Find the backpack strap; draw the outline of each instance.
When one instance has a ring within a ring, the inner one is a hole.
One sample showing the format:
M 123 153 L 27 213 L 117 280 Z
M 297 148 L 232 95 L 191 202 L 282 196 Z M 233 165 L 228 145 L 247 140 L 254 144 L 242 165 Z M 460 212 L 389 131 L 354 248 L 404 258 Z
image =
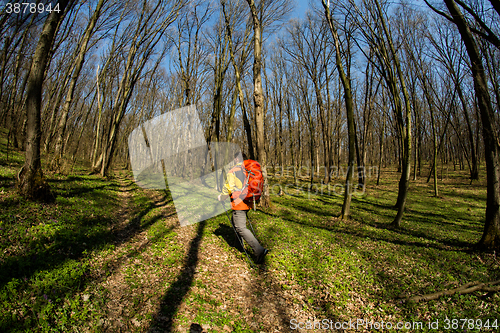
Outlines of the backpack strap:
M 231 197 L 232 201 L 237 201 L 236 205 L 243 201 L 245 201 L 244 197 L 243 198 L 244 190 L 248 187 L 249 183 L 250 174 L 255 175 L 252 171 L 245 168 L 244 166 L 244 162 L 242 162 L 241 165 L 241 169 L 244 175 L 246 175 L 243 183 L 242 184 L 242 189 L 236 192 L 239 192 L 239 194 L 233 198 L 231 195 Z M 246 194 L 244 195 L 246 198 Z M 255 203 L 255 198 L 254 201 Z

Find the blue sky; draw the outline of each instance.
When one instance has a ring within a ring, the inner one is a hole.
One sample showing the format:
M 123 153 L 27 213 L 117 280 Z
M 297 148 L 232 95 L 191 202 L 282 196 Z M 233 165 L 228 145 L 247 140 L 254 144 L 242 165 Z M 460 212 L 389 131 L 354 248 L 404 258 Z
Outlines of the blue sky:
M 295 7 L 294 11 L 291 16 L 292 17 L 302 18 L 304 15 L 309 6 L 309 1 L 307 0 L 295 0 Z

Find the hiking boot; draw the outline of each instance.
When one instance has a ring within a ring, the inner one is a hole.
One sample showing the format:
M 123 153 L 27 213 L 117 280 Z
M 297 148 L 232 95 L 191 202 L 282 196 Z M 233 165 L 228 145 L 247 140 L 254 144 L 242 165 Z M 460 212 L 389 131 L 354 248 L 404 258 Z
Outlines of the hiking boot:
M 263 263 L 266 256 L 269 252 L 269 250 L 268 249 L 264 249 L 264 250 L 258 257 L 256 263 L 259 264 Z

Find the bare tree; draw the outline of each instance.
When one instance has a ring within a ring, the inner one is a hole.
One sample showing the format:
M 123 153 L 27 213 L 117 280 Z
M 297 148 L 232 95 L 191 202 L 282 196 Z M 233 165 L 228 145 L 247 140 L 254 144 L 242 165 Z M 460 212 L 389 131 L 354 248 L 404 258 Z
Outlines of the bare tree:
M 356 140 L 355 136 L 354 111 L 354 106 L 350 78 L 344 69 L 344 66 L 342 62 L 342 46 L 338 35 L 336 26 L 331 15 L 329 5 L 323 0 L 322 3 L 325 10 L 325 16 L 334 40 L 336 56 L 336 64 L 342 83 L 344 90 L 344 96 L 348 126 L 349 150 L 349 155 L 348 166 L 344 196 L 344 200 L 341 213 L 341 218 L 345 220 L 349 216 L 352 193 L 351 192 L 353 175 L 354 161 L 356 152 L 355 151 Z
M 483 127 L 483 135 L 485 154 L 487 178 L 487 195 L 485 225 L 483 235 L 478 244 L 483 249 L 500 250 L 500 138 L 499 136 L 500 130 L 492 105 L 488 87 L 488 83 L 483 64 L 481 55 L 479 50 L 470 25 L 465 18 L 458 6 L 456 0 L 443 0 L 449 12 L 449 15 L 445 13 L 438 11 L 426 1 L 429 6 L 452 21 L 456 26 L 460 34 L 470 59 L 476 97 L 481 116 Z M 487 35 L 482 37 L 491 42 Z
M 225 20 L 226 31 L 228 38 L 228 45 L 230 54 L 231 62 L 233 66 L 235 79 L 235 94 L 237 93 L 238 98 L 242 112 L 243 119 L 243 123 L 246 134 L 248 146 L 249 158 L 255 160 L 255 152 L 252 134 L 252 128 L 249 119 L 244 99 L 244 95 L 242 87 L 242 73 L 248 57 L 251 45 L 249 42 L 250 32 L 251 25 L 247 24 L 245 30 L 241 44 L 241 52 L 239 64 L 237 63 L 235 47 L 233 44 L 233 32 L 236 21 L 235 23 L 234 21 L 240 18 L 236 12 L 241 9 L 237 7 L 232 7 L 232 13 L 230 18 L 226 10 L 226 1 L 221 1 L 223 13 Z
M 94 11 L 87 24 L 87 26 L 79 44 L 78 52 L 75 60 L 74 67 L 70 82 L 66 96 L 57 130 L 58 134 L 56 139 L 54 157 L 52 160 L 51 167 L 54 170 L 58 170 L 60 166 L 60 162 L 63 155 L 63 142 L 70 109 L 74 96 L 76 84 L 81 72 L 85 59 L 86 54 L 88 50 L 90 40 L 95 30 L 96 25 L 106 1 L 104 0 L 99 0 Z
M 464 117 L 467 134 L 465 138 L 458 134 L 458 139 L 462 147 L 469 166 L 471 180 L 479 180 L 479 170 L 478 166 L 479 162 L 475 134 L 473 126 L 473 120 L 469 110 L 471 108 L 467 100 L 466 92 L 470 89 L 464 89 L 464 76 L 467 74 L 462 70 L 467 65 L 463 62 L 466 57 L 464 46 L 459 41 L 460 36 L 456 36 L 456 32 L 451 30 L 450 25 L 437 25 L 438 40 L 431 34 L 427 35 L 434 48 L 436 54 L 433 58 L 442 64 L 454 82 L 454 86 L 457 92 L 461 105 L 462 113 Z M 468 138 L 468 148 L 466 147 Z
M 200 82 L 200 69 L 201 61 L 206 54 L 203 49 L 201 43 L 201 35 L 203 26 L 211 17 L 213 10 L 210 5 L 199 3 L 192 3 L 183 13 L 179 20 L 177 20 L 178 35 L 174 45 L 177 50 L 178 62 L 175 64 L 179 66 L 179 74 L 181 79 L 184 96 L 179 102 L 181 106 L 196 104 L 200 97 L 200 90 L 196 88 L 203 82 Z
M 132 33 L 132 36 L 125 35 L 126 40 L 130 39 L 130 44 L 127 57 L 125 63 L 124 73 L 120 81 L 113 105 L 112 116 L 106 141 L 104 143 L 104 148 L 98 163 L 99 169 L 101 176 L 107 175 L 117 142 L 119 128 L 135 86 L 141 77 L 142 72 L 155 50 L 155 46 L 159 43 L 169 26 L 174 22 L 178 15 L 180 10 L 184 4 L 184 0 L 178 0 L 171 3 L 168 1 L 159 0 L 153 4 L 144 1 L 140 7 L 138 22 L 132 22 L 134 29 L 130 29 Z
M 399 152 L 400 156 L 401 177 L 399 182 L 398 191 L 398 197 L 395 206 L 398 210 L 395 218 L 391 225 L 396 228 L 400 227 L 401 222 L 405 208 L 409 185 L 411 164 L 412 136 L 411 104 L 401 64 L 396 47 L 384 13 L 380 4 L 379 0 L 373 0 L 365 2 L 366 15 L 362 14 L 354 2 L 350 0 L 351 6 L 356 10 L 363 22 L 359 24 L 364 35 L 375 52 L 375 56 L 378 61 L 377 68 L 383 77 L 391 94 L 400 148 Z M 403 102 L 401 99 L 401 93 L 403 96 Z
M 40 153 L 41 131 L 40 120 L 41 112 L 42 90 L 45 72 L 51 58 L 50 52 L 56 35 L 61 22 L 64 18 L 66 13 L 66 8 L 71 6 L 74 1 L 66 0 L 59 1 L 59 11 L 52 11 L 48 16 L 44 24 L 34 55 L 27 86 L 26 114 L 27 116 L 27 142 L 25 163 L 18 174 L 18 188 L 21 195 L 31 199 L 44 199 L 50 197 L 50 189 L 48 185 L 44 180 L 41 164 Z
M 329 46 L 326 34 L 326 28 L 322 20 L 315 17 L 310 13 L 307 13 L 303 21 L 293 21 L 288 31 L 289 40 L 282 43 L 282 47 L 289 56 L 292 62 L 304 69 L 307 76 L 311 82 L 314 90 L 317 114 L 321 124 L 321 129 L 323 140 L 323 155 L 325 170 L 325 175 L 324 182 L 328 184 L 332 157 L 330 156 L 331 152 L 329 121 L 331 110 L 326 108 L 329 102 L 324 100 L 329 98 L 328 91 L 325 97 L 324 86 L 328 87 L 330 73 L 327 69 L 331 63 L 331 59 L 335 49 Z M 319 169 L 319 152 L 311 152 L 311 166 L 314 164 L 317 170 Z M 311 149 L 317 150 L 321 145 L 320 139 L 314 144 L 314 138 L 318 135 L 311 135 L 312 144 Z M 313 177 L 311 177 L 311 185 L 312 187 Z
M 256 127 L 256 145 L 257 157 L 262 167 L 262 173 L 264 180 L 264 186 L 261 204 L 264 207 L 270 207 L 270 202 L 269 189 L 267 173 L 267 157 L 265 147 L 264 124 L 264 98 L 263 94 L 261 73 L 262 61 L 262 27 L 261 16 L 257 10 L 254 0 L 246 0 L 250 8 L 253 23 L 254 37 L 254 60 L 253 71 L 254 93 L 254 103 Z

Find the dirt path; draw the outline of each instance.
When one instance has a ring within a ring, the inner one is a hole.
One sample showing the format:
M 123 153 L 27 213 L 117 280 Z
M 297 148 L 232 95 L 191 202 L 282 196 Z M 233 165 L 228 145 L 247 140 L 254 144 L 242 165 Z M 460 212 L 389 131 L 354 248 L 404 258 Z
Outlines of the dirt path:
M 305 320 L 315 319 L 305 309 L 307 291 L 301 290 L 296 286 L 288 286 L 284 290 L 281 282 L 280 272 L 251 267 L 242 254 L 228 244 L 230 241 L 208 229 L 204 222 L 185 227 L 179 226 L 173 203 L 160 191 L 135 190 L 130 179 L 119 176 L 121 208 L 117 213 L 120 217 L 115 227 L 117 237 L 114 249 L 105 255 L 94 258 L 94 267 L 101 267 L 96 274 L 100 281 L 86 297 L 102 298 L 102 305 L 98 311 L 101 315 L 99 331 L 118 332 L 229 332 L 238 331 L 237 325 L 242 321 L 255 332 L 278 332 L 289 331 L 290 319 Z M 146 209 L 138 212 L 134 210 L 134 191 L 143 191 L 152 202 Z M 230 228 L 227 220 L 225 225 L 220 224 L 226 231 Z
M 117 222 L 112 228 L 116 235 L 114 247 L 107 255 L 102 255 L 94 258 L 93 266 L 101 269 L 95 274 L 100 281 L 99 285 L 94 287 L 94 297 L 99 297 L 103 299 L 102 309 L 100 311 L 103 318 L 100 321 L 102 330 L 112 332 L 129 332 L 141 327 L 145 324 L 139 320 L 141 314 L 146 314 L 155 311 L 155 300 L 153 296 L 161 281 L 160 277 L 143 264 L 143 259 L 151 256 L 149 249 L 150 238 L 148 229 L 140 226 L 141 215 L 148 212 L 134 212 L 133 194 L 134 188 L 130 179 L 120 174 L 118 180 L 121 186 L 118 193 L 121 203 L 121 207 L 117 213 Z M 147 211 L 155 211 L 155 218 L 164 220 L 165 224 L 173 227 L 176 222 L 174 207 L 166 201 L 165 195 L 157 191 L 148 191 L 147 195 L 152 202 Z M 137 272 L 140 276 L 136 277 L 132 276 L 131 272 Z M 140 304 L 141 312 L 136 310 Z

